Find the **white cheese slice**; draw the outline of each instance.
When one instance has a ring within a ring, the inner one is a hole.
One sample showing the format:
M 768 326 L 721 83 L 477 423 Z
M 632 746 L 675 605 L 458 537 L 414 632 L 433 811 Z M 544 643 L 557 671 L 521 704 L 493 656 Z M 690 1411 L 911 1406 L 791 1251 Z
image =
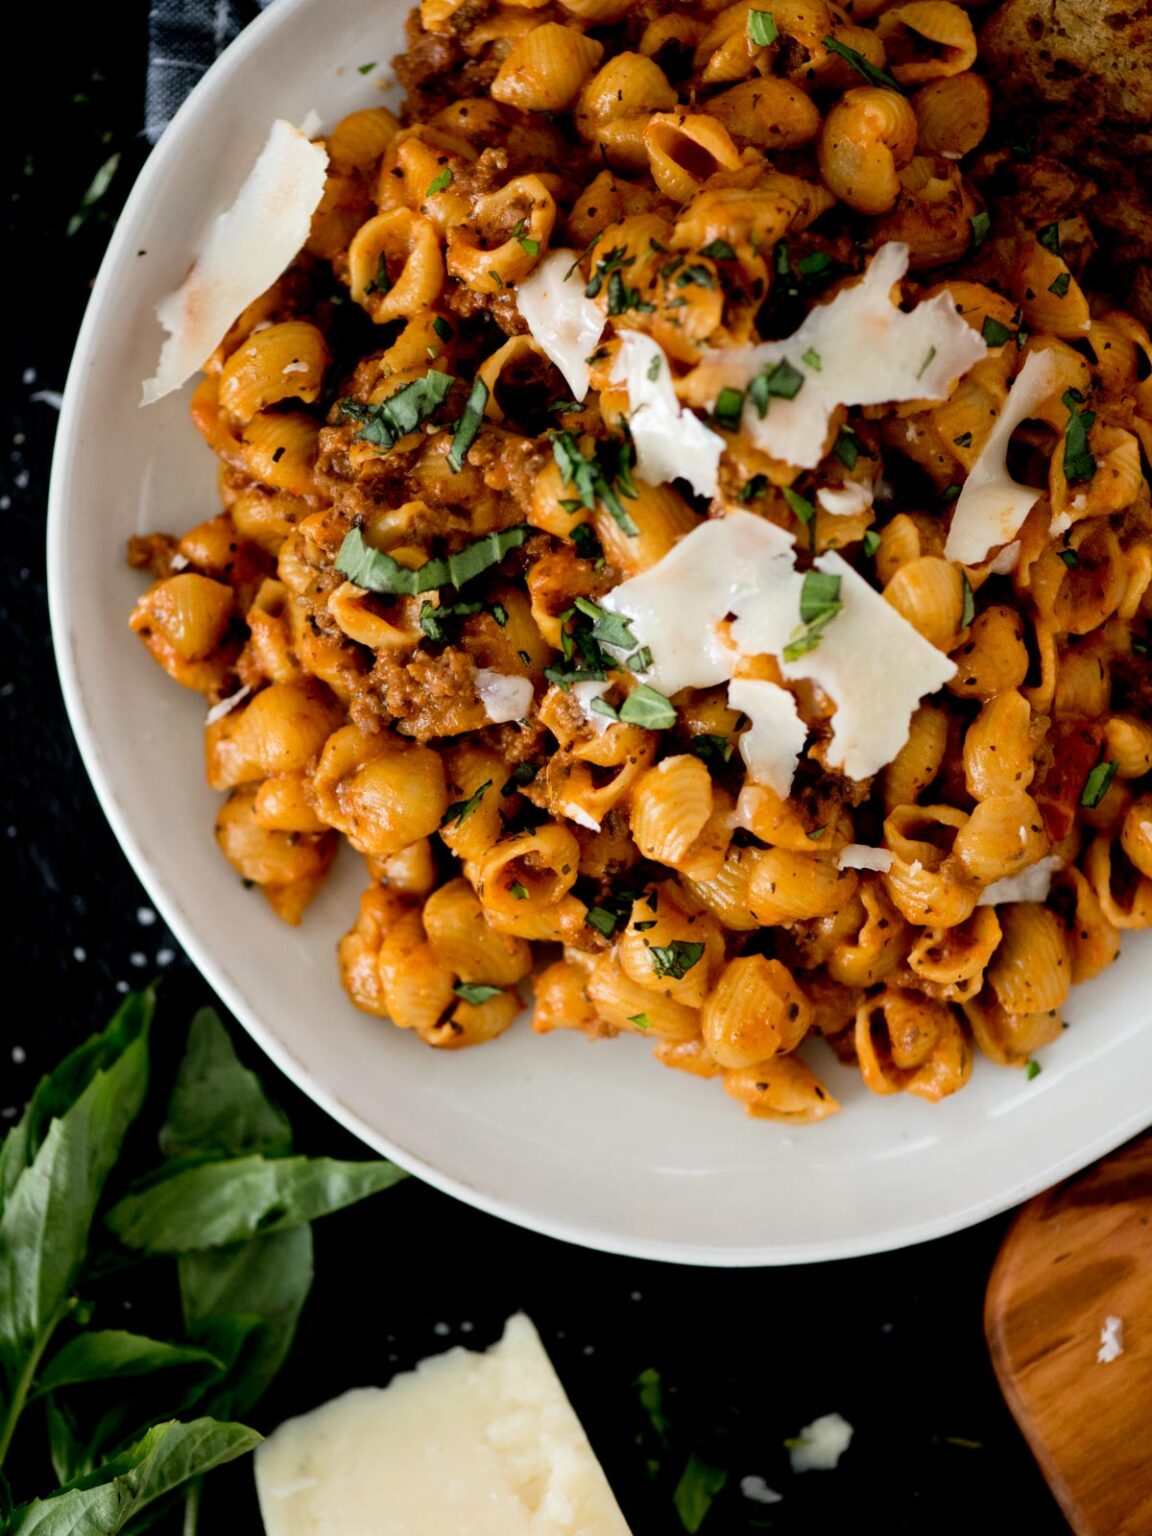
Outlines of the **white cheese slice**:
M 832 1470 L 837 1466 L 841 1456 L 848 1448 L 854 1432 L 853 1426 L 838 1413 L 832 1413 L 818 1418 L 804 1427 L 789 1448 L 792 1472 L 799 1473 L 815 1470 Z
M 794 662 L 781 661 L 781 671 L 787 680 L 809 679 L 819 685 L 837 704 L 825 763 L 855 780 L 866 779 L 891 762 L 907 740 L 911 717 L 921 698 L 937 690 L 957 672 L 950 658 L 919 634 L 908 621 L 835 552 L 827 552 L 813 563 L 820 572 L 840 578 L 840 610 L 825 628 L 816 647 Z
M 590 371 L 587 359 L 600 339 L 605 323 L 603 313 L 585 294 L 585 282 L 578 269 L 579 254 L 570 250 L 558 249 L 552 251 L 515 290 L 517 306 L 535 341 L 561 372 L 577 400 L 583 401 L 589 388 Z
M 570 685 L 569 691 L 580 707 L 591 730 L 598 735 L 602 735 L 612 723 L 611 717 L 593 708 L 593 701 L 606 695 L 613 686 L 611 680 L 588 680 Z
M 157 315 L 168 335 L 161 351 L 155 377 L 144 382 L 142 404 L 148 404 L 181 387 L 205 363 L 239 315 L 283 273 L 308 238 L 312 216 L 324 191 L 328 153 L 285 119 L 275 121 L 265 145 L 231 207 L 217 217 L 204 238 L 186 282 L 158 305 Z
M 1014 431 L 1060 385 L 1059 366 L 1053 352 L 1035 352 L 1030 355 L 1011 388 L 997 420 L 970 471 L 954 508 L 944 553 L 948 559 L 970 566 L 982 562 L 992 549 L 1012 541 L 1043 491 L 1021 485 L 1009 476 L 1006 463 L 1007 446 Z
M 484 1355 L 453 1349 L 396 1378 L 387 1389 L 357 1389 L 281 1426 L 257 1449 L 254 1472 L 267 1536 L 629 1536 L 628 1527 L 532 1324 L 523 1315 L 510 1318 L 503 1340 Z
M 221 700 L 209 709 L 205 718 L 205 724 L 210 725 L 227 715 L 239 705 L 253 691 L 249 685 L 244 685 L 231 695 Z
M 725 440 L 679 404 L 666 355 L 652 338 L 637 331 L 619 331 L 619 351 L 611 373 L 612 382 L 625 384 L 629 399 L 629 427 L 636 450 L 638 476 L 654 486 L 680 477 L 686 480 L 700 496 L 714 496 L 718 488 L 718 464 L 725 447 Z
M 893 853 L 887 849 L 859 844 L 849 844 L 841 850 L 838 860 L 838 868 L 842 870 L 849 869 L 881 872 L 886 873 L 891 869 L 894 859 Z
M 1051 855 L 1042 858 L 1021 872 L 998 880 L 984 888 L 977 900 L 977 906 L 992 906 L 1002 903 L 1025 902 L 1043 902 L 1048 899 L 1053 875 L 1063 868 L 1064 861 L 1058 856 Z
M 821 487 L 816 494 L 816 499 L 819 506 L 833 516 L 851 516 L 870 510 L 874 499 L 872 488 L 861 482 L 849 481 L 838 487 Z
M 791 662 L 783 660 L 783 651 L 799 627 L 803 576 L 793 567 L 794 543 L 789 534 L 753 514 L 735 510 L 723 518 L 709 520 L 687 534 L 653 568 L 621 584 L 601 600 L 603 606 L 628 618 L 638 643 L 651 650 L 653 661 L 641 680 L 668 695 L 686 687 L 704 688 L 731 680 L 740 656 L 776 655 L 786 681 L 814 680 L 836 703 L 826 763 L 855 779 L 867 778 L 891 761 L 906 741 L 912 713 L 923 696 L 934 691 L 955 674 L 955 664 L 924 638 L 834 551 L 813 562 L 820 572 L 839 577 L 840 610 L 824 629 L 815 648 Z
M 788 690 L 766 680 L 739 677 L 729 684 L 727 696 L 730 707 L 748 716 L 751 726 L 739 736 L 740 752 L 752 781 L 766 786 L 783 798 L 789 793 L 799 758 L 807 738 L 807 727 L 799 716 L 794 696 Z
M 493 723 L 504 723 L 526 718 L 533 701 L 533 686 L 530 678 L 510 675 L 487 669 L 477 669 L 474 680 L 476 691 L 485 709 L 488 719 Z
M 803 384 L 792 400 L 774 396 L 763 418 L 749 401 L 744 404 L 743 427 L 753 442 L 774 457 L 798 468 L 814 468 L 823 456 L 832 413 L 839 407 L 917 400 L 946 400 L 957 380 L 988 352 L 984 341 L 960 316 L 947 290 L 905 312 L 892 303 L 891 290 L 907 271 L 910 248 L 901 242 L 887 242 L 877 250 L 859 282 L 811 311 L 797 331 L 782 340 L 707 352 L 692 378 L 710 410 L 722 386 L 745 388 L 761 370 L 786 360 L 803 375 Z
M 1105 1320 L 1100 1337 L 1100 1345 L 1096 1357 L 1097 1363 L 1112 1363 L 1124 1353 L 1123 1336 L 1123 1319 L 1110 1314 Z

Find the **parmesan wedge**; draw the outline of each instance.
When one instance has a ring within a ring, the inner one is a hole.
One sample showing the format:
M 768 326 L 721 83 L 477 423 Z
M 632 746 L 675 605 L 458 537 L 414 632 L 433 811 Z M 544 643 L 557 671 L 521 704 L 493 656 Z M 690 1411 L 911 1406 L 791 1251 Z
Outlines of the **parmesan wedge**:
M 1012 542 L 1043 491 L 1020 485 L 1009 476 L 1005 458 L 1012 433 L 1059 385 L 1058 364 L 1053 352 L 1032 353 L 1010 389 L 1002 410 L 968 475 L 954 509 L 944 552 L 946 558 L 970 566 L 982 562 L 992 549 Z
M 583 402 L 589 387 L 590 371 L 587 359 L 600 339 L 605 323 L 602 312 L 585 294 L 585 284 L 578 267 L 579 255 L 572 250 L 558 249 L 551 252 L 515 291 L 517 306 L 534 340 L 561 372 L 577 400 Z
M 701 404 L 712 410 L 721 387 L 746 388 L 762 370 L 787 362 L 803 379 L 793 398 L 773 396 L 763 416 L 751 400 L 744 403 L 742 423 L 752 442 L 778 460 L 799 468 L 815 468 L 825 453 L 831 415 L 839 407 L 919 400 L 945 400 L 959 377 L 987 354 L 987 344 L 964 322 L 947 290 L 905 313 L 892 304 L 892 290 L 908 270 L 909 248 L 901 242 L 889 242 L 877 249 L 860 281 L 811 311 L 797 331 L 783 340 L 707 352 L 690 379 Z
M 144 383 L 141 403 L 147 405 L 176 390 L 203 366 L 239 315 L 283 273 L 307 240 L 312 216 L 323 194 L 328 157 L 326 150 L 282 118 L 275 121 L 265 145 L 231 207 L 216 217 L 205 237 L 186 281 L 158 305 L 157 315 L 168 335 L 160 354 L 156 375 Z
M 625 1520 L 531 1322 L 520 1314 L 509 1320 L 503 1340 L 484 1355 L 453 1349 L 396 1378 L 386 1389 L 359 1388 L 279 1427 L 257 1450 L 254 1471 L 267 1536 L 630 1536 Z

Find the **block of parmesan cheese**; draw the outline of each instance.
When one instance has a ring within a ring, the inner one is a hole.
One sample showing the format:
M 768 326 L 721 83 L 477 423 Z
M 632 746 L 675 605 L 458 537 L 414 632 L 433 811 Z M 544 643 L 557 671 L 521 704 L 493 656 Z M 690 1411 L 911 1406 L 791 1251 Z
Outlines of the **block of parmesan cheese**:
M 627 1524 L 530 1320 L 519 1314 L 509 1320 L 503 1339 L 484 1355 L 457 1349 L 425 1361 L 384 1388 L 356 1389 L 280 1426 L 256 1451 L 255 1476 L 267 1536 L 630 1536 Z

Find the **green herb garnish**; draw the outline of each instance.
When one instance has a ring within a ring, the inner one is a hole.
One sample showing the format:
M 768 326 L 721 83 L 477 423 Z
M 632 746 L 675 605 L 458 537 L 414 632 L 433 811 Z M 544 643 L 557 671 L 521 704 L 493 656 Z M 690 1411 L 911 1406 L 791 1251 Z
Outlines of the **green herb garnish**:
M 1053 222 L 1037 230 L 1036 239 L 1041 246 L 1053 254 L 1058 256 L 1062 255 L 1059 228 L 1059 223 Z
M 1064 474 L 1069 485 L 1088 482 L 1095 476 L 1096 461 L 1089 448 L 1088 431 L 1097 419 L 1093 411 L 1077 409 L 1084 402 L 1084 396 L 1077 389 L 1069 389 L 1062 397 L 1062 402 L 1069 411 L 1069 418 L 1065 429 Z
M 767 365 L 753 379 L 747 389 L 748 398 L 756 408 L 761 419 L 765 418 L 773 397 L 793 399 L 804 385 L 804 375 L 785 358 L 776 363 Z
M 1059 274 L 1049 286 L 1048 291 L 1060 299 L 1065 298 L 1071 285 L 1071 274 L 1066 271 Z
M 864 532 L 862 543 L 864 555 L 868 558 L 874 557 L 882 542 L 882 535 L 874 529 L 869 529 Z
M 872 65 L 862 54 L 833 37 L 829 36 L 822 39 L 823 45 L 831 52 L 842 58 L 866 80 L 872 85 L 904 94 L 901 87 L 892 76 Z
M 1026 1079 L 1030 1081 L 1034 1080 L 1042 1071 L 1041 1064 L 1034 1059 L 1030 1059 L 1027 1063 L 1026 1068 Z
M 474 442 L 481 428 L 490 393 L 483 379 L 478 376 L 474 382 L 463 412 L 456 425 L 452 441 L 447 456 L 450 467 L 455 473 L 463 468 L 467 453 Z
M 336 570 L 362 588 L 383 594 L 414 595 L 448 586 L 459 587 L 499 562 L 510 550 L 521 547 L 534 531 L 526 525 L 487 534 L 452 556 L 431 559 L 413 570 L 403 566 L 390 556 L 367 545 L 360 530 L 354 528 L 345 536 L 336 560 Z
M 744 391 L 731 387 L 724 387 L 718 392 L 713 413 L 715 423 L 728 431 L 735 432 L 739 431 L 744 401 Z
M 465 982 L 461 981 L 454 985 L 452 990 L 456 996 L 472 1006 L 479 1006 L 495 997 L 502 995 L 504 988 L 487 984 Z
M 749 12 L 747 22 L 747 35 L 756 46 L 770 46 L 779 36 L 777 25 L 772 12 L 753 9 Z
M 981 211 L 969 219 L 971 231 L 973 246 L 978 248 L 986 238 L 990 230 L 991 219 L 986 211 Z
M 961 573 L 963 599 L 961 627 L 966 628 L 971 625 L 975 616 L 975 599 L 967 574 Z
M 1118 762 L 1099 762 L 1092 770 L 1087 779 L 1079 801 L 1080 807 L 1094 809 L 1099 805 L 1107 793 L 1118 771 Z
M 453 824 L 459 828 L 478 808 L 487 792 L 492 786 L 492 779 L 483 782 L 467 799 L 451 803 L 440 820 L 440 827 L 445 828 Z
M 676 711 L 667 697 L 647 685 L 641 684 L 632 690 L 619 709 L 619 720 L 652 730 L 670 729 L 676 722 Z
M 842 609 L 840 597 L 841 578 L 812 569 L 805 573 L 801 590 L 800 615 L 805 628 L 785 646 L 782 655 L 785 661 L 792 662 L 816 648 L 825 628 Z
M 1013 331 L 1009 328 L 989 315 L 984 318 L 981 329 L 981 336 L 988 346 L 994 348 L 1001 347 L 1012 339 Z
M 666 946 L 650 946 L 649 955 L 655 975 L 660 978 L 681 979 L 699 962 L 705 951 L 705 943 L 679 940 L 673 940 Z
M 356 440 L 368 442 L 385 450 L 390 449 L 403 437 L 413 432 L 436 412 L 445 399 L 454 381 L 453 376 L 431 369 L 424 377 L 412 381 L 380 403 L 365 405 L 348 398 L 338 401 L 338 411 L 361 424 L 361 430 L 355 434 Z
M 451 166 L 445 166 L 428 186 L 426 196 L 434 196 L 446 190 L 453 180 L 453 171 Z

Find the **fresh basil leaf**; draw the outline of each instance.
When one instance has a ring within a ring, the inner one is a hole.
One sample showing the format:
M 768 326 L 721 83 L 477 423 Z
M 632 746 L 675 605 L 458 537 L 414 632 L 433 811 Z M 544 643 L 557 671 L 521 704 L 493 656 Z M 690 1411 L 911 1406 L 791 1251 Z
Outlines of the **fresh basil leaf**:
M 261 1397 L 288 1355 L 313 1279 L 313 1244 L 310 1226 L 304 1225 L 236 1246 L 181 1255 L 178 1261 L 179 1285 L 185 1330 L 190 1340 L 227 1364 L 224 1380 L 215 1387 L 205 1406 L 218 1417 L 244 1414 Z
M 983 339 L 989 347 L 997 348 L 1002 346 L 1012 339 L 1013 333 L 1011 329 L 989 315 L 984 318 L 981 330 L 981 334 Z
M 894 91 L 899 94 L 904 94 L 902 88 L 892 76 L 872 65 L 862 54 L 833 37 L 829 36 L 822 39 L 824 47 L 841 57 L 869 83 L 875 86 Z
M 1066 271 L 1059 274 L 1049 286 L 1048 291 L 1060 299 L 1065 298 L 1071 285 L 1071 273 Z
M 701 249 L 699 255 L 716 260 L 735 259 L 736 252 L 728 241 L 717 238 Z
M 90 1471 L 92 1467 L 92 1457 L 84 1445 L 74 1417 L 66 1407 L 51 1397 L 44 1402 L 45 1423 L 48 1435 L 50 1457 L 55 1475 L 62 1486 Z M 0 1530 L 6 1529 L 0 1519 Z
M 715 1499 L 727 1483 L 727 1472 L 709 1464 L 693 1453 L 690 1457 L 673 1494 L 673 1502 L 685 1533 L 692 1536 L 699 1531 Z
M 465 1002 L 472 1006 L 479 1006 L 495 997 L 502 995 L 504 989 L 498 986 L 480 983 L 458 982 L 453 988 L 454 994 Z
M 591 632 L 592 638 L 601 643 L 623 650 L 633 650 L 637 642 L 630 628 L 631 620 L 607 611 L 589 599 L 576 598 L 574 606 L 581 612 L 594 620 Z
M 874 529 L 869 529 L 864 533 L 862 542 L 864 555 L 868 558 L 873 558 L 882 543 L 882 535 Z
M 805 573 L 801 589 L 800 614 L 804 629 L 783 648 L 782 656 L 785 661 L 792 662 L 814 649 L 818 643 L 824 629 L 841 610 L 840 590 L 841 578 L 812 569 Z
M 596 262 L 592 275 L 585 289 L 585 295 L 589 298 L 597 297 L 605 283 L 613 273 L 633 265 L 636 257 L 627 255 L 627 247 L 618 247 L 610 250 Z M 573 268 L 579 263 L 579 257 Z
M 990 230 L 991 221 L 989 214 L 984 210 L 969 218 L 973 247 L 978 248 L 985 240 Z
M 478 808 L 487 790 L 492 787 L 492 780 L 486 780 L 465 800 L 450 804 L 441 820 L 440 827 L 444 828 L 453 822 L 458 828 Z
M 247 1426 L 204 1418 L 187 1423 L 171 1422 L 156 1426 L 128 1451 L 48 1499 L 38 1500 L 15 1511 L 9 1529 L 11 1536 L 115 1536 L 146 1507 L 192 1479 L 254 1450 L 262 1437 Z
M 804 375 L 786 358 L 776 363 L 766 365 L 753 379 L 747 388 L 747 397 L 755 407 L 761 420 L 766 416 L 773 397 L 791 399 L 795 397 L 804 384 Z
M 1059 224 L 1055 222 L 1039 228 L 1036 232 L 1036 238 L 1039 244 L 1051 253 L 1058 256 L 1062 255 L 1059 228 Z
M 1099 805 L 1107 793 L 1118 771 L 1118 763 L 1114 761 L 1099 762 L 1089 774 L 1080 797 L 1080 805 L 1085 808 L 1094 809 Z
M 655 976 L 662 978 L 682 979 L 701 959 L 705 950 L 704 942 L 673 940 L 666 946 L 651 946 L 649 956 Z
M 784 498 L 790 509 L 805 528 L 814 529 L 816 514 L 816 509 L 813 503 L 790 487 L 784 487 L 783 492 Z
M 407 1175 L 388 1161 L 344 1162 L 326 1158 L 293 1157 L 271 1160 L 252 1155 L 181 1170 L 149 1188 L 125 1196 L 105 1217 L 106 1225 L 128 1248 L 148 1253 L 185 1253 L 197 1249 L 222 1247 L 260 1235 L 288 1230 L 389 1188 Z
M 708 766 L 724 767 L 730 760 L 734 750 L 734 742 L 729 738 L 719 735 L 703 733 L 694 736 L 689 744 L 690 750 Z
M 839 430 L 833 449 L 834 454 L 845 467 L 850 471 L 854 469 L 858 460 L 860 452 L 859 440 L 852 429 L 842 426 Z
M 451 469 L 455 472 L 462 470 L 468 451 L 474 442 L 481 428 L 490 394 L 488 387 L 482 378 L 476 377 L 463 412 L 456 426 L 447 457 Z
M 346 398 L 338 402 L 339 412 L 362 424 L 355 440 L 364 441 L 387 450 L 403 437 L 413 432 L 441 406 L 455 380 L 451 375 L 430 369 L 426 375 L 405 385 L 383 401 L 368 405 Z
M 975 616 L 975 600 L 973 591 L 966 573 L 962 573 L 962 587 L 963 601 L 961 627 L 966 628 L 972 623 Z
M 676 723 L 676 710 L 667 697 L 649 686 L 641 684 L 632 690 L 619 708 L 619 717 L 621 721 L 653 730 L 671 729 Z
M 593 928 L 606 938 L 611 938 L 620 920 L 620 915 L 604 907 L 595 905 L 587 909 L 584 920 L 585 924 Z
M 371 591 L 387 594 L 415 595 L 446 586 L 458 587 L 495 565 L 511 550 L 522 546 L 533 531 L 527 524 L 488 534 L 451 556 L 431 559 L 415 570 L 402 566 L 390 556 L 367 545 L 359 529 L 354 528 L 345 536 L 336 560 L 336 569 L 356 585 Z
M 223 1363 L 204 1350 L 196 1347 L 172 1344 L 119 1330 L 81 1332 L 60 1349 L 36 1379 L 35 1396 L 80 1383 L 144 1375 L 155 1371 L 191 1364 L 222 1372 Z
M 445 166 L 428 186 L 426 196 L 434 196 L 444 191 L 451 183 L 453 179 L 453 169 L 449 166 Z
M 717 425 L 731 432 L 739 431 L 745 396 L 743 391 L 732 387 L 724 387 L 718 392 L 713 412 L 713 418 Z
M 758 46 L 770 46 L 779 36 L 776 22 L 771 11 L 749 10 L 747 21 L 747 34 L 752 43 Z
M 119 1054 L 110 1060 L 89 1042 L 87 1062 L 108 1062 L 97 1066 L 74 1103 L 53 1118 L 31 1164 L 17 1177 L 0 1218 L 0 1362 L 13 1381 L 22 1361 L 42 1346 L 66 1308 L 68 1295 L 87 1252 L 90 1228 L 106 1179 L 119 1155 L 124 1136 L 141 1108 L 148 1083 L 148 1029 L 151 1011 L 149 998 L 119 1012 L 100 1041 L 120 1045 Z
M 159 1135 L 160 1150 L 169 1158 L 234 1157 L 253 1152 L 277 1157 L 292 1151 L 292 1131 L 284 1113 L 269 1100 L 258 1077 L 239 1062 L 226 1029 L 214 1009 L 200 1009 L 190 1025 L 188 1042 Z
M 1064 472 L 1069 486 L 1093 480 L 1096 470 L 1096 460 L 1089 447 L 1088 431 L 1096 420 L 1096 414 L 1091 411 L 1078 409 L 1084 398 L 1078 390 L 1067 390 L 1061 400 L 1070 414 L 1065 429 Z

